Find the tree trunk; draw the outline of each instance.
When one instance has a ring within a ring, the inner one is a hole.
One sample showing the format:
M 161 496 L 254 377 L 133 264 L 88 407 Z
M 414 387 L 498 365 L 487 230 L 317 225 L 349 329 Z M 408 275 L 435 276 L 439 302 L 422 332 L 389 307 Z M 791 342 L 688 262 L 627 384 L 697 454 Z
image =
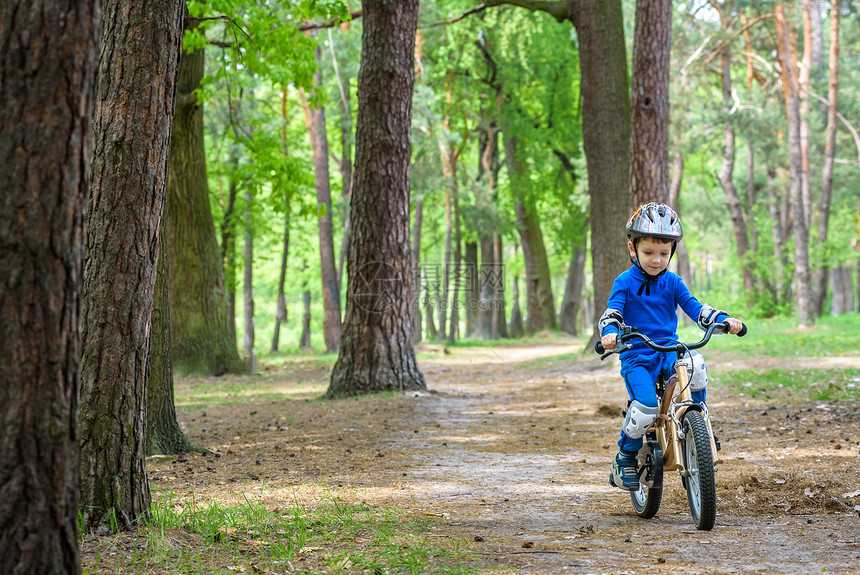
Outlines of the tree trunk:
M 828 106 L 824 156 L 822 171 L 822 182 L 817 237 L 818 250 L 822 249 L 827 239 L 833 177 L 833 169 L 835 156 L 836 128 L 838 105 L 839 71 L 839 34 L 840 0 L 834 0 L 830 16 L 831 24 L 829 66 Z M 828 267 L 826 262 L 820 262 L 814 273 L 814 294 L 815 300 L 814 307 L 816 315 L 822 315 L 824 303 L 826 297 L 828 276 Z
M 288 319 L 288 314 L 286 304 L 286 298 L 284 293 L 289 251 L 290 237 L 290 200 L 287 196 L 285 211 L 284 237 L 281 263 L 277 293 L 277 304 L 274 334 L 270 352 L 277 352 L 279 347 L 279 339 L 282 322 L 286 323 Z
M 151 321 L 174 106 L 174 99 L 185 9 L 184 2 L 162 1 L 156 8 L 147 3 L 109 2 L 105 4 L 96 104 L 94 115 L 92 168 L 86 213 L 87 241 L 82 304 L 81 424 L 81 525 L 85 531 L 107 530 L 113 522 L 127 530 L 149 515 L 150 493 L 145 471 L 147 374 L 150 350 Z
M 415 207 L 414 223 L 412 231 L 411 260 L 411 270 L 413 286 L 413 294 L 410 298 L 410 302 L 412 314 L 412 326 L 413 330 L 412 339 L 413 344 L 421 343 L 422 337 L 421 293 L 420 243 L 423 220 L 423 200 L 416 200 Z
M 421 273 L 423 279 L 422 283 L 424 288 L 424 300 L 423 298 L 424 313 L 426 320 L 426 329 L 427 339 L 431 341 L 437 337 L 437 332 L 433 315 L 433 307 L 431 301 L 436 298 L 431 294 L 432 284 L 430 279 L 427 275 L 426 270 L 422 270 Z
M 513 279 L 513 288 L 512 295 L 513 303 L 509 332 L 511 338 L 518 338 L 522 337 L 524 333 L 523 324 L 523 320 L 519 304 L 519 277 L 515 275 Z
M 253 281 L 253 232 L 251 218 L 251 207 L 253 203 L 253 193 L 249 191 L 245 195 L 246 204 L 244 242 L 244 281 L 243 285 L 244 335 L 244 346 L 249 364 L 249 370 L 251 374 L 256 373 L 256 357 L 254 351 L 255 333 L 254 316 Z
M 802 166 L 800 138 L 800 127 L 798 101 L 798 83 L 795 73 L 796 68 L 791 48 L 788 26 L 786 21 L 784 4 L 780 3 L 775 6 L 774 13 L 776 23 L 777 45 L 782 77 L 788 127 L 788 137 L 790 176 L 790 202 L 795 244 L 794 256 L 795 282 L 798 319 L 801 326 L 811 325 L 815 322 L 812 306 L 808 246 L 808 231 L 805 224 L 802 191 Z
M 631 125 L 632 139 L 630 165 L 631 209 L 648 202 L 666 202 L 668 197 L 669 169 L 669 79 L 672 18 L 672 0 L 637 0 L 636 5 L 631 103 Z
M 679 215 L 681 214 L 679 198 L 683 180 L 684 164 L 683 154 L 679 151 L 676 151 L 673 157 L 672 177 L 669 190 L 669 205 L 673 207 Z M 692 286 L 693 279 L 688 251 L 686 246 L 686 242 L 681 241 L 678 245 L 676 253 L 678 264 L 678 273 L 687 286 Z M 682 314 L 683 318 L 687 316 Z M 689 318 L 683 320 L 686 322 Z
M 776 171 L 773 167 L 768 166 L 766 171 L 767 175 L 767 182 L 766 186 L 768 195 L 768 207 L 771 220 L 771 237 L 773 246 L 774 266 L 774 282 L 773 286 L 776 302 L 782 301 L 784 288 L 783 283 L 784 268 L 783 263 L 784 263 L 782 227 L 781 223 L 782 219 L 780 207 L 781 201 L 776 189 Z
M 206 166 L 202 102 L 198 101 L 195 91 L 199 89 L 204 72 L 205 55 L 203 50 L 183 54 L 179 66 L 174 123 L 170 146 L 168 178 L 168 218 L 167 235 L 171 313 L 171 336 L 174 347 L 172 355 L 174 366 L 179 373 L 195 373 L 218 375 L 245 371 L 246 367 L 239 357 L 235 333 L 228 325 L 223 271 L 211 211 Z
M 844 302 L 843 291 L 843 287 L 844 283 L 842 277 L 843 268 L 839 267 L 835 267 L 831 275 L 832 293 L 832 302 L 830 314 L 836 316 L 844 313 L 843 302 Z
M 506 160 L 514 201 L 517 225 L 525 259 L 527 296 L 527 330 L 532 333 L 547 329 L 553 329 L 557 327 L 549 266 L 540 225 L 536 202 L 528 186 L 530 185 L 520 160 L 517 156 L 517 139 L 513 136 L 507 136 L 505 140 L 506 152 Z
M 733 181 L 733 174 L 735 158 L 735 129 L 728 117 L 724 122 L 724 138 L 723 161 L 720 169 L 716 176 L 725 194 L 726 202 L 732 222 L 745 293 L 749 296 L 753 293 L 754 287 L 752 268 L 752 259 L 748 257 L 749 245 L 746 219 L 740 199 Z M 724 113 L 728 116 L 733 105 L 732 93 L 731 68 L 731 52 L 727 44 L 721 51 L 721 72 Z M 731 19 L 732 0 L 726 0 L 723 4 L 720 11 L 721 21 L 724 33 L 729 35 Z
M 758 251 L 758 234 L 755 215 L 756 213 L 755 208 L 757 200 L 756 196 L 755 177 L 755 153 L 756 147 L 751 136 L 748 140 L 747 188 L 748 221 L 749 227 L 750 247 L 754 257 Z
M 494 279 L 490 280 L 493 296 L 492 316 L 491 329 L 493 339 L 508 338 L 506 319 L 506 303 L 504 293 L 504 268 L 505 266 L 503 258 L 502 238 L 500 234 L 493 235 L 493 259 L 495 267 L 493 271 Z
M 343 272 L 350 236 L 349 200 L 351 196 L 352 182 L 352 121 L 350 99 L 350 79 L 343 74 L 343 67 L 334 54 L 334 46 L 330 44 L 333 61 L 339 81 L 341 100 L 341 154 L 339 166 L 342 178 L 342 198 L 347 208 L 341 245 L 337 277 L 338 281 L 339 293 L 343 292 L 344 287 L 342 283 Z
M 454 283 L 450 321 L 450 328 L 448 332 L 448 342 L 452 344 L 460 337 L 459 322 L 459 311 L 460 307 L 459 300 L 459 292 L 462 281 L 462 273 L 463 269 L 462 264 L 461 237 L 458 192 L 456 180 L 456 162 L 453 167 L 454 189 L 454 240 L 455 244 L 454 253 Z
M 221 260 L 224 267 L 226 296 L 227 302 L 227 317 L 228 329 L 233 340 L 237 341 L 236 318 L 235 312 L 236 306 L 236 300 L 235 293 L 236 289 L 235 256 L 235 234 L 233 217 L 238 186 L 236 180 L 231 178 L 227 202 L 221 227 Z M 234 163 L 238 166 L 237 156 Z
M 451 269 L 451 257 L 453 226 L 453 193 L 450 188 L 446 190 L 445 203 L 445 228 L 444 259 L 442 266 L 443 276 L 440 281 L 441 295 L 437 302 L 438 326 L 438 338 L 442 340 L 446 339 L 446 328 L 449 290 Z M 442 171 L 446 172 L 446 177 L 450 177 L 450 166 Z
M 176 454 L 191 451 L 203 451 L 188 440 L 177 421 L 174 400 L 174 383 L 171 356 L 169 291 L 168 286 L 168 255 L 165 234 L 160 234 L 159 245 L 159 253 L 153 303 L 150 359 L 148 369 L 146 396 L 146 455 L 165 454 Z M 166 210 L 162 217 L 162 231 L 166 227 Z
M 302 350 L 310 349 L 311 345 L 310 339 L 311 335 L 310 331 L 311 327 L 311 292 L 306 289 L 303 292 L 303 305 L 302 328 L 300 339 L 299 348 Z M 303 282 L 303 287 L 307 287 L 307 282 Z
M 466 285 L 464 291 L 465 300 L 464 304 L 465 310 L 465 333 L 466 337 L 471 337 L 476 332 L 478 321 L 478 307 L 480 295 L 480 284 L 478 278 L 478 242 L 465 242 L 465 259 L 464 263 L 465 267 L 464 273 L 466 278 Z
M 424 390 L 426 384 L 417 364 L 411 342 L 409 220 L 412 97 L 414 84 L 414 53 L 418 14 L 418 0 L 366 0 L 363 4 L 362 60 L 358 81 L 359 106 L 357 119 L 355 175 L 350 219 L 353 227 L 347 267 L 349 291 L 342 349 L 333 370 L 326 397 L 336 397 L 388 390 Z
M 327 352 L 337 352 L 341 344 L 341 317 L 339 283 L 335 266 L 333 239 L 332 209 L 329 180 L 328 149 L 324 108 L 320 107 L 310 108 L 306 100 L 302 95 L 302 104 L 304 109 L 314 157 L 315 181 L 318 205 L 321 211 L 318 221 L 318 229 L 324 314 L 324 338 Z M 321 48 L 318 44 L 316 50 L 317 70 L 314 75 L 314 91 L 322 91 L 321 73 L 319 66 L 321 58 Z
M 593 283 L 596 310 L 604 310 L 615 278 L 629 266 L 625 227 L 629 214 L 630 197 L 629 170 L 631 131 L 626 49 L 624 39 L 623 20 L 620 0 L 608 0 L 600 2 L 583 2 L 574 16 L 580 54 L 583 131 L 583 140 L 587 163 L 588 186 L 591 203 L 591 232 Z
M 798 69 L 798 83 L 801 167 L 801 190 L 804 225 L 807 230 L 811 230 L 812 223 L 810 186 L 809 177 L 809 142 L 810 138 L 809 115 L 809 95 L 812 61 L 812 21 L 810 0 L 803 0 L 803 43 L 802 64 Z
M 23 2 L 12 0 L 1 7 L 0 36 L 3 40 L 3 58 L 0 67 L 0 173 L 4 187 L 0 201 L 5 216 L 0 225 L 0 397 L 0 573 L 80 573 L 77 529 L 79 477 L 78 401 L 80 353 L 79 312 L 84 250 L 84 204 L 86 200 L 90 134 L 101 25 L 100 2 Z
M 560 314 L 561 329 L 571 335 L 579 335 L 579 325 L 578 318 L 584 285 L 584 268 L 587 250 L 583 247 L 574 247 L 572 257 L 570 262 Z

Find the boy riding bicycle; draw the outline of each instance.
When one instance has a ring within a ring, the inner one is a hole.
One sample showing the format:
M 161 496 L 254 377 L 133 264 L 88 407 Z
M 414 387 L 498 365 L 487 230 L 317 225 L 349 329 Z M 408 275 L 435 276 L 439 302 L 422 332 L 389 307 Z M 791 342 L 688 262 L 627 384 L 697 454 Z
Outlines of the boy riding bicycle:
M 670 261 L 683 234 L 678 214 L 666 204 L 647 203 L 634 210 L 627 224 L 629 257 L 633 265 L 615 279 L 605 311 L 598 322 L 602 345 L 607 350 L 615 349 L 618 335 L 625 323 L 654 340 L 677 341 L 678 306 L 702 328 L 728 320 L 731 335 L 738 333 L 744 325 L 726 312 L 701 303 L 691 294 L 679 276 L 667 270 Z M 621 352 L 621 374 L 624 379 L 630 400 L 618 443 L 620 450 L 613 461 L 610 483 L 630 492 L 639 489 L 636 455 L 643 443 L 643 437 L 657 417 L 658 405 L 655 384 L 661 372 L 667 380 L 675 374 L 674 355 L 638 348 Z M 707 368 L 701 356 L 693 351 L 690 388 L 695 402 L 704 404 L 706 399 Z

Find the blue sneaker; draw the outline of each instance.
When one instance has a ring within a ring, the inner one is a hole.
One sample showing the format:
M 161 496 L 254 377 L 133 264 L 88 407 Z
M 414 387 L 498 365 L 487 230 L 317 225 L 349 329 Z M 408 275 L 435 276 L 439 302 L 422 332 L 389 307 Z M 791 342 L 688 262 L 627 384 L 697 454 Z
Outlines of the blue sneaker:
M 639 489 L 640 485 L 637 473 L 637 460 L 635 455 L 627 455 L 620 451 L 613 461 L 610 479 L 610 484 L 628 491 L 635 491 Z

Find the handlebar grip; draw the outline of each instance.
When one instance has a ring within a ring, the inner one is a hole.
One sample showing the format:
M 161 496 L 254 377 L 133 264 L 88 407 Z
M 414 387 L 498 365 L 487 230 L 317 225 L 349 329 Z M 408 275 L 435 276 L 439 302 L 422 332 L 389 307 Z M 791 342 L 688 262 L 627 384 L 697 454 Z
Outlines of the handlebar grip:
M 600 340 L 595 341 L 594 349 L 595 353 L 599 354 L 603 355 L 602 354 L 606 352 L 606 351 Z
M 736 334 L 738 337 L 742 337 L 746 335 L 748 330 L 746 324 L 741 324 L 743 325 L 741 330 Z

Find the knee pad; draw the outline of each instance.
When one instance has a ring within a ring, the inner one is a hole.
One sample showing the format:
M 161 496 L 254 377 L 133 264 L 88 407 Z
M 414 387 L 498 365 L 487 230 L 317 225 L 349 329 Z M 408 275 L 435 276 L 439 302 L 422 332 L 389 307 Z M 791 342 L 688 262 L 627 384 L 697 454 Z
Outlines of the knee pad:
M 708 368 L 702 355 L 694 351 L 690 351 L 685 354 L 680 363 L 687 366 L 688 372 L 688 378 L 691 391 L 700 391 L 705 389 L 708 383 Z M 682 385 L 687 382 L 681 382 Z
M 622 426 L 622 430 L 625 435 L 632 439 L 638 439 L 644 436 L 658 416 L 658 407 L 649 407 L 635 400 L 630 403 L 624 420 Z

